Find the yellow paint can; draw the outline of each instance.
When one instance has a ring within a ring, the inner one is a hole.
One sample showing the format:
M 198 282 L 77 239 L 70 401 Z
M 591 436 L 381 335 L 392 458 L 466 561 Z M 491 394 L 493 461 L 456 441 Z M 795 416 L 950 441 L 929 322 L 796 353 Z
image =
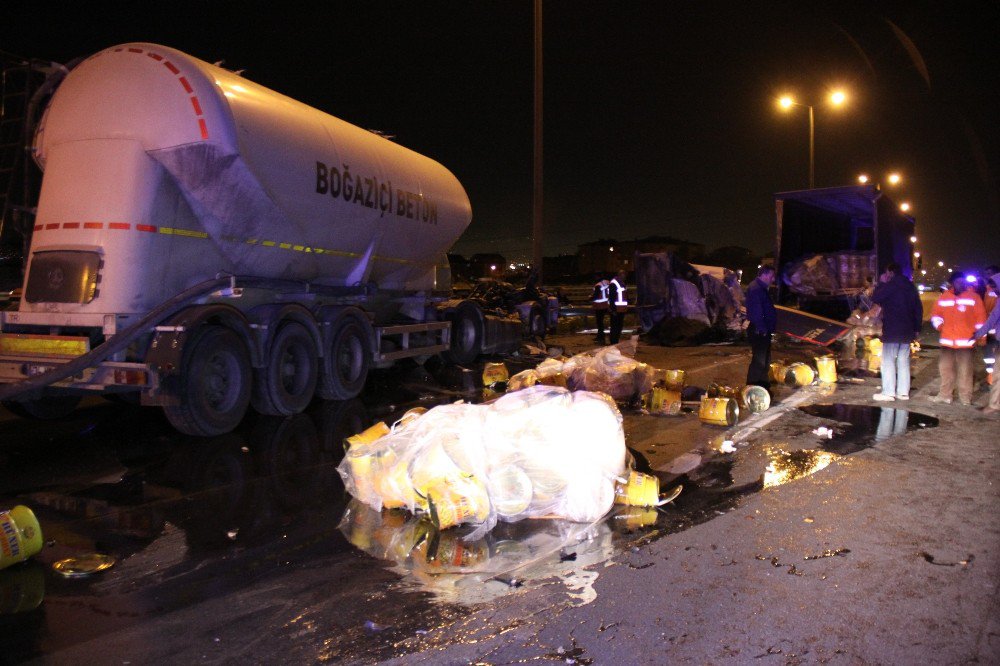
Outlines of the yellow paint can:
M 670 370 L 662 370 L 662 378 L 668 389 L 679 391 L 684 388 L 685 376 L 685 370 L 674 369 Z
M 785 381 L 787 385 L 800 387 L 810 385 L 816 379 L 816 374 L 812 367 L 804 363 L 797 362 L 788 366 Z
M 787 367 L 785 364 L 778 362 L 772 362 L 769 367 L 769 373 L 771 381 L 778 383 L 784 383 L 787 375 Z
M 836 359 L 832 356 L 826 355 L 815 358 L 820 383 L 837 383 L 837 368 Z
M 507 382 L 509 379 L 509 372 L 505 364 L 501 362 L 487 362 L 484 366 L 482 376 L 483 386 L 488 387 L 500 382 Z
M 22 562 L 41 551 L 43 544 L 42 532 L 35 516 L 31 509 L 19 504 L 8 511 L 0 512 L 0 569 Z
M 703 397 L 701 401 L 699 412 L 699 417 L 702 422 L 714 425 L 731 426 L 737 423 L 739 416 L 739 407 L 735 400 L 725 397 Z
M 770 394 L 765 388 L 755 385 L 748 385 L 742 389 L 741 393 L 742 401 L 742 405 L 751 413 L 759 413 L 767 410 L 770 406 Z
M 655 506 L 659 500 L 659 481 L 657 477 L 638 472 L 634 470 L 630 470 L 625 483 L 617 483 L 615 490 L 615 503 L 631 506 Z

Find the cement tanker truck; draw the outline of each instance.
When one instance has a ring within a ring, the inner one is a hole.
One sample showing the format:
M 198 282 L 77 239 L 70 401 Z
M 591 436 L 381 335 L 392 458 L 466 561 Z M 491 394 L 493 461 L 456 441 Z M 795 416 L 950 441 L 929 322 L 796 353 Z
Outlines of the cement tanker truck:
M 485 353 L 509 351 L 519 343 L 525 324 L 517 317 L 486 315 L 474 301 L 452 299 L 446 252 L 471 222 L 471 205 L 459 181 L 440 164 L 388 140 L 176 50 L 154 44 L 132 43 L 103 50 L 74 67 L 56 91 L 35 132 L 34 156 L 44 173 L 19 309 L 0 313 L 0 401 L 22 415 L 45 417 L 69 412 L 86 392 L 138 396 L 142 404 L 162 407 L 173 426 L 190 435 L 215 435 L 235 428 L 251 403 L 258 412 L 281 415 L 299 412 L 317 395 L 325 399 L 351 399 L 362 390 L 370 368 L 439 353 L 460 364 Z M 545 315 L 528 309 L 529 322 Z

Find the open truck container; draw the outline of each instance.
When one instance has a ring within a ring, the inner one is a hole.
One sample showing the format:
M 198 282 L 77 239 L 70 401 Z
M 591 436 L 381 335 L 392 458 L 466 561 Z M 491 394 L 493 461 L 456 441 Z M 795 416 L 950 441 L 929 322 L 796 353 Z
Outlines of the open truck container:
M 859 185 L 842 187 L 783 192 L 775 194 L 776 228 L 775 264 L 778 269 L 778 303 L 839 320 L 847 318 L 870 280 L 874 281 L 890 262 L 898 262 L 905 276 L 912 277 L 914 218 L 903 213 L 887 195 L 875 186 Z M 825 289 L 816 289 L 795 284 L 791 274 L 807 260 L 824 263 L 820 266 L 830 278 Z

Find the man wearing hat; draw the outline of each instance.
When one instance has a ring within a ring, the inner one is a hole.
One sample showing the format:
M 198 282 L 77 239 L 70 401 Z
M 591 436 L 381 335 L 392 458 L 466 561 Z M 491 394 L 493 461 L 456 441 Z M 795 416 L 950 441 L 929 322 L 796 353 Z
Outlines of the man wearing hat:
M 956 271 L 950 278 L 951 287 L 940 296 L 932 311 L 931 322 L 940 335 L 939 371 L 941 382 L 938 394 L 930 399 L 934 402 L 951 403 L 953 391 L 957 388 L 960 404 L 971 405 L 973 390 L 973 355 L 977 334 L 986 322 L 986 312 L 982 301 L 977 293 L 969 287 L 965 274 Z

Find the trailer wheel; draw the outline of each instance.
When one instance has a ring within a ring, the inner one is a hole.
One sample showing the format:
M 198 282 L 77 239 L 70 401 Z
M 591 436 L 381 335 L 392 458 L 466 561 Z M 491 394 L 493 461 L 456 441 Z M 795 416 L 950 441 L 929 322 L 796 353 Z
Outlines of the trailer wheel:
M 449 318 L 452 324 L 451 331 L 451 346 L 449 351 L 441 353 L 447 362 L 457 364 L 464 364 L 472 362 L 482 353 L 484 333 L 484 323 L 482 313 L 478 306 L 470 301 L 464 301 L 458 305 L 454 312 Z
M 360 394 L 367 380 L 371 359 L 371 346 L 369 341 L 368 326 L 360 317 L 347 313 L 334 323 L 334 329 L 331 335 L 331 342 L 323 361 L 323 370 L 320 380 L 319 395 L 326 400 L 345 400 L 353 398 Z
M 186 434 L 198 436 L 212 436 L 230 432 L 240 423 L 249 405 L 252 379 L 252 371 L 246 346 L 236 332 L 221 326 L 204 326 L 184 350 L 178 394 L 179 404 L 164 407 L 165 416 L 176 429 Z
M 66 395 L 68 396 L 46 396 L 41 398 L 21 401 L 11 400 L 2 402 L 3 406 L 16 415 L 25 418 L 37 420 L 53 420 L 67 416 L 76 408 L 81 400 L 81 396 Z
M 271 344 L 266 366 L 255 372 L 254 389 L 251 400 L 256 411 L 268 415 L 289 415 L 301 412 L 308 406 L 315 393 L 318 380 L 318 356 L 313 340 L 308 331 L 301 323 L 287 322 L 280 327 Z

